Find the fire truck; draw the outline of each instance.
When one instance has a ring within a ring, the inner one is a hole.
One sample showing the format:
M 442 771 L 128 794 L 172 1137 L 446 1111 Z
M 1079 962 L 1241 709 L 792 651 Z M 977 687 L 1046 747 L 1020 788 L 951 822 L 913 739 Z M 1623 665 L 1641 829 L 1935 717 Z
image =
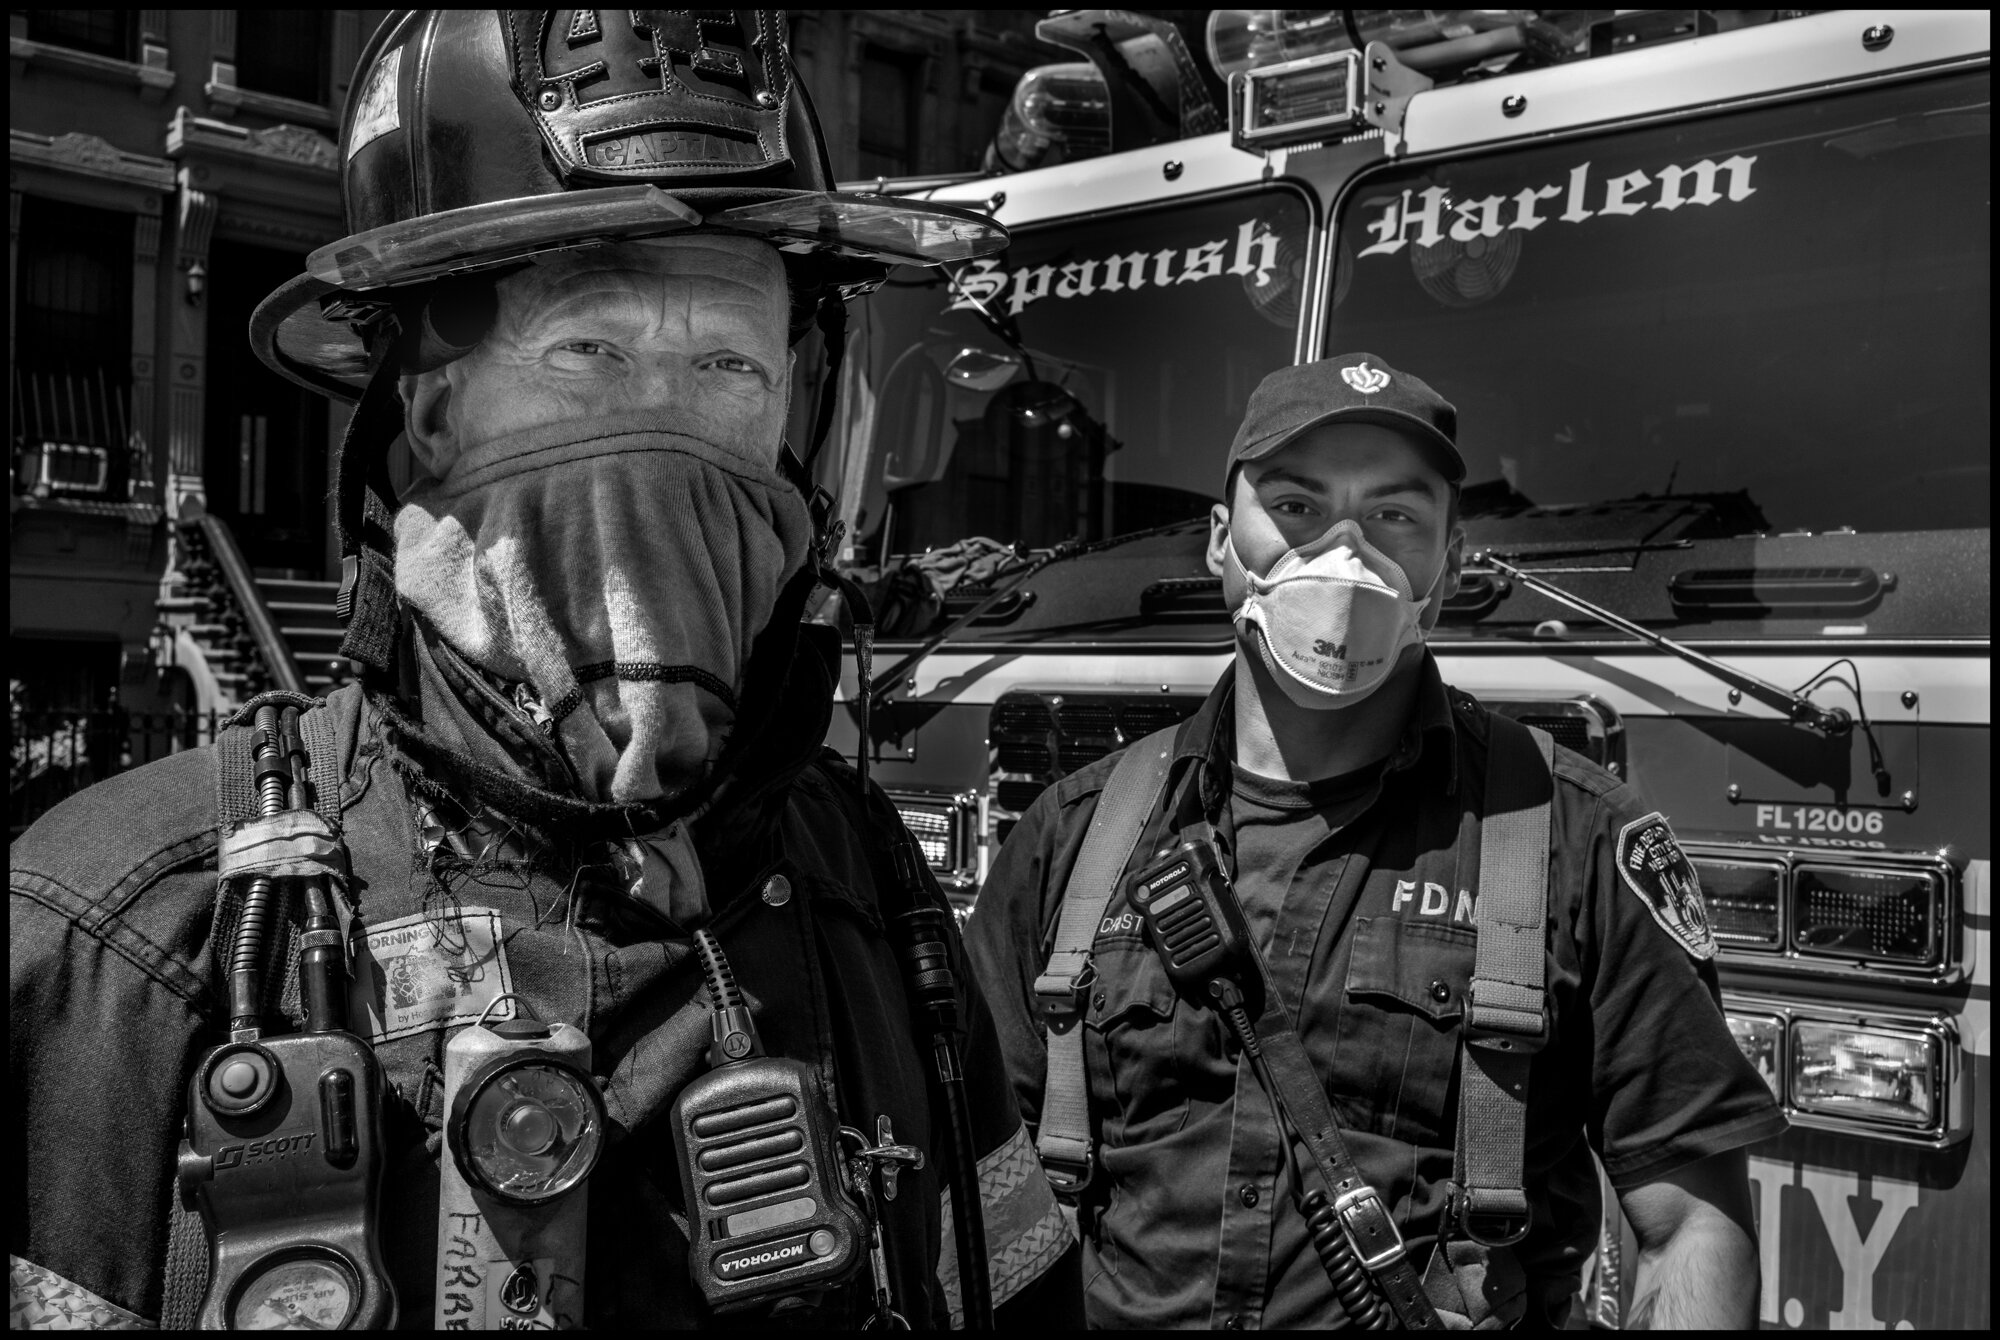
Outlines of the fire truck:
M 1023 78 L 985 176 L 862 186 L 986 210 L 1013 231 L 1009 251 L 942 276 L 898 270 L 856 318 L 832 450 L 849 565 L 895 599 L 865 689 L 850 670 L 835 746 L 866 749 L 943 881 L 967 907 L 1020 812 L 1057 778 L 1190 713 L 1232 662 L 1233 628 L 1201 556 L 1225 450 L 1253 386 L 1283 364 L 1363 349 L 1427 379 L 1459 409 L 1469 570 L 1430 640 L 1446 680 L 1624 776 L 1671 819 L 1700 872 L 1732 1031 L 1791 1117 L 1790 1134 L 1750 1151 L 1766 1327 L 1987 1327 L 1990 1295 L 1990 17 L 1973 11 L 1211 11 L 1205 19 L 1059 10 L 1040 31 L 1073 56 Z M 1607 1232 L 1580 1305 L 1607 1327 L 1629 1297 L 1632 1251 L 1610 1203 Z

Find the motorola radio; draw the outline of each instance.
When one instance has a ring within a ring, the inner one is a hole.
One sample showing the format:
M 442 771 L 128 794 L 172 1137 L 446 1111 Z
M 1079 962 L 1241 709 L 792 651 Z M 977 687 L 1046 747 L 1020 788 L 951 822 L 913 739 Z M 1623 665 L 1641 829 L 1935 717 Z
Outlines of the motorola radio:
M 843 1283 L 855 1274 L 870 1243 L 870 1230 L 844 1179 L 835 1120 L 812 1068 L 801 1062 L 767 1055 L 718 941 L 705 929 L 694 932 L 713 1008 L 709 1071 L 689 1082 L 672 1106 L 671 1125 L 688 1222 L 691 1276 L 713 1309 L 728 1311 Z
M 1228 982 L 1251 1018 L 1262 1008 L 1262 979 L 1246 924 L 1213 841 L 1204 834 L 1180 840 L 1164 849 L 1153 863 L 1128 876 L 1125 887 L 1127 902 L 1140 916 L 1162 964 L 1176 990 L 1197 1006 L 1215 1006 L 1221 999 L 1215 983 Z

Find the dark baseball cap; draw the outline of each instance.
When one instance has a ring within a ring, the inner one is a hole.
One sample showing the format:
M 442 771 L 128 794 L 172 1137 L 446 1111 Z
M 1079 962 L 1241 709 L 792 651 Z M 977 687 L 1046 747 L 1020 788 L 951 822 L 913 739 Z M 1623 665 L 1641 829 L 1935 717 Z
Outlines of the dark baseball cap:
M 1304 432 L 1330 422 L 1366 422 L 1399 429 L 1424 449 L 1448 483 L 1458 484 L 1466 474 L 1466 465 L 1455 443 L 1456 409 L 1419 378 L 1393 369 L 1376 354 L 1352 353 L 1286 367 L 1268 375 L 1252 394 L 1228 456 L 1225 480 L 1239 463 L 1268 457 Z

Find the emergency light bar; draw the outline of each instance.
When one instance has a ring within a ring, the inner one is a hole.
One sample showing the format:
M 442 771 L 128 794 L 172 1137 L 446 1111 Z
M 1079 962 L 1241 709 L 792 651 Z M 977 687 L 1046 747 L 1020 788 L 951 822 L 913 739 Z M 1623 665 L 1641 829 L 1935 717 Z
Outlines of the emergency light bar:
M 1935 1148 L 1956 1142 L 1968 1133 L 1962 1061 L 1956 1026 L 1947 1016 L 1842 1009 L 1724 992 L 1725 1018 L 1739 1049 L 1764 1078 L 1794 1125 Z
M 1348 49 L 1240 71 L 1229 78 L 1231 143 L 1238 149 L 1259 153 L 1285 146 L 1336 139 L 1373 127 L 1383 130 L 1393 157 L 1400 150 L 1402 117 L 1412 95 L 1433 85 L 1430 79 L 1405 65 L 1386 44 L 1371 41 L 1363 51 Z
M 1365 87 L 1359 51 L 1347 50 L 1244 71 L 1231 79 L 1232 140 L 1240 148 L 1256 150 L 1340 135 L 1365 128 L 1361 95 Z
M 1042 166 L 1051 149 L 1060 146 L 1063 152 L 1057 161 L 1072 161 L 1110 151 L 1112 115 L 1110 94 L 1102 73 L 1086 61 L 1032 67 L 1019 79 L 988 152 L 987 171 L 1023 171 Z

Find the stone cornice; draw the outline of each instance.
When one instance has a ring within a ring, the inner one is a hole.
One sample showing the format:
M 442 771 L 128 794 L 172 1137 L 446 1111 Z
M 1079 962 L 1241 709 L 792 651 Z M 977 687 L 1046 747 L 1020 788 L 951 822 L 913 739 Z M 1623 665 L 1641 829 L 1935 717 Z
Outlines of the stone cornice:
M 98 137 L 76 132 L 55 136 L 48 136 L 10 128 L 10 167 L 31 165 L 56 172 L 86 176 L 163 193 L 173 191 L 175 183 L 174 168 L 170 161 L 121 149 Z
M 248 129 L 223 121 L 195 116 L 184 106 L 179 108 L 166 136 L 169 157 L 185 161 L 197 159 L 260 169 L 279 167 L 334 184 L 339 160 L 338 148 L 332 139 L 307 127 L 284 124 L 260 130 Z
M 333 109 L 319 104 L 264 93 L 211 79 L 204 89 L 211 105 L 226 115 L 232 115 L 240 109 L 294 124 L 300 123 L 325 129 L 335 129 L 338 118 Z
M 158 102 L 173 87 L 174 72 L 150 60 L 156 50 L 163 63 L 165 47 L 149 47 L 149 63 L 141 64 L 10 35 L 10 74 L 17 78 L 28 70 L 41 69 L 135 89 L 146 102 Z

